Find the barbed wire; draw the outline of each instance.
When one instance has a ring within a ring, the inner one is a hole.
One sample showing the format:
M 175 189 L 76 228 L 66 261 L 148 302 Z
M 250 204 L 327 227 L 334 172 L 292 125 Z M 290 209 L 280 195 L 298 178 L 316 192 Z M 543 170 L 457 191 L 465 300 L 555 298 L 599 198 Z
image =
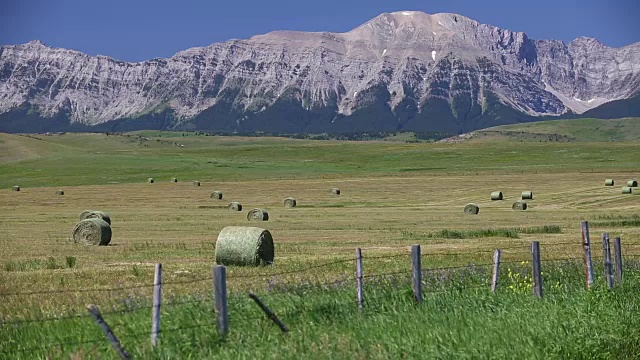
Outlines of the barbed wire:
M 374 259 L 389 259 L 401 257 L 409 257 L 410 255 L 409 251 L 408 253 L 389 255 L 370 256 L 366 256 L 366 254 L 363 254 L 362 257 L 363 260 Z
M 97 339 L 81 341 L 52 343 L 42 344 L 38 347 L 34 347 L 21 349 L 16 349 L 11 351 L 7 350 L 0 350 L 0 354 L 6 354 L 8 355 L 17 352 L 26 353 L 32 353 L 38 351 L 46 351 L 54 347 L 59 347 L 77 345 L 92 344 L 96 344 L 107 340 L 103 337 Z
M 356 261 L 353 258 L 351 259 L 344 259 L 326 263 L 311 266 L 306 268 L 279 272 L 267 274 L 263 273 L 264 274 L 242 275 L 229 275 L 229 279 L 242 278 L 260 278 L 278 276 L 296 273 L 300 273 L 315 269 L 343 263 Z
M 539 260 L 543 263 L 546 262 L 554 262 L 573 261 L 581 261 L 584 259 L 581 257 L 567 257 L 563 258 L 559 258 L 547 259 L 543 259 Z M 598 259 L 598 257 L 592 257 L 592 259 Z
M 147 288 L 151 288 L 155 286 L 154 284 L 146 284 L 144 285 L 137 285 L 109 288 L 87 288 L 65 289 L 47 290 L 4 293 L 0 293 L 0 297 L 18 296 L 41 295 L 63 293 L 75 293 L 98 292 L 113 292 L 117 291 L 138 289 Z M 162 285 L 175 285 L 190 284 L 214 279 L 212 276 L 182 281 L 175 281 L 163 282 Z
M 295 292 L 301 290 L 305 290 L 310 287 L 317 288 L 334 285 L 339 286 L 351 280 L 355 280 L 355 275 L 320 283 L 309 282 L 305 284 L 292 285 L 282 284 L 282 290 L 268 291 L 261 296 L 270 296 Z M 0 295 L 0 297 L 7 296 L 30 295 L 73 292 L 104 292 L 153 287 L 155 285 L 140 285 L 112 288 L 74 289 L 47 290 L 41 291 L 5 293 Z M 89 318 L 89 315 L 71 314 L 46 318 L 10 320 L 0 322 L 0 326 L 16 325 Z M 232 278 L 245 278 L 272 277 L 287 274 L 306 272 L 310 270 L 353 261 L 356 259 L 342 259 L 335 261 L 319 264 L 300 269 L 278 272 L 270 274 L 244 275 L 230 277 Z M 492 262 L 485 263 L 472 263 L 464 265 L 428 268 L 422 269 L 423 274 L 438 271 L 448 271 L 491 266 Z M 103 315 L 126 314 L 147 309 L 153 309 L 154 305 L 143 305 L 132 308 L 120 309 L 102 312 Z M 383 273 L 365 274 L 362 278 L 367 280 L 404 274 L 410 277 L 410 270 L 403 270 Z M 180 305 L 207 302 L 211 299 L 187 299 L 189 300 L 167 302 L 159 306 L 165 307 L 172 307 Z M 163 282 L 163 285 L 189 284 L 213 279 L 210 275 L 206 277 L 180 281 Z M 561 258 L 541 259 L 542 263 L 570 261 L 583 261 L 582 256 Z M 363 259 L 382 259 L 404 257 L 409 254 L 396 254 L 367 257 L 363 255 Z M 516 264 L 530 261 L 530 259 L 501 261 L 501 265 Z M 432 253 L 424 255 L 459 255 L 455 253 Z M 633 258 L 640 257 L 640 254 L 625 254 L 624 257 Z M 487 250 L 470 253 L 464 253 L 462 255 L 494 251 Z M 603 256 L 592 256 L 592 259 L 602 260 Z M 555 243 L 560 246 L 568 243 Z
M 162 303 L 159 305 L 143 305 L 130 308 L 101 311 L 100 312 L 102 316 L 129 314 L 143 310 L 150 310 L 157 307 L 161 308 L 166 307 L 173 307 L 181 305 L 203 303 L 210 301 L 212 299 L 188 299 L 190 300 L 178 301 L 173 301 Z M 70 315 L 58 316 L 30 319 L 9 320 L 0 322 L 0 326 L 11 325 L 20 325 L 32 323 L 41 323 L 55 321 L 61 321 L 75 319 L 80 319 L 91 318 L 91 315 L 87 314 L 72 314 Z
M 403 271 L 398 271 L 386 273 L 380 273 L 364 275 L 361 277 L 364 279 L 368 279 L 382 277 L 389 276 L 393 276 L 401 274 L 405 274 L 409 277 L 411 275 L 410 270 L 401 270 Z

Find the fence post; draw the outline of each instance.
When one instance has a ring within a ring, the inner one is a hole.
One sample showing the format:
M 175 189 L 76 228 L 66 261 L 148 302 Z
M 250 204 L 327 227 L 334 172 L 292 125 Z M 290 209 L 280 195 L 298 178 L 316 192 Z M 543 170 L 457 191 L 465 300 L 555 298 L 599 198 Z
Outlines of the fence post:
M 602 233 L 603 255 L 603 264 L 605 280 L 609 289 L 613 288 L 614 283 L 612 267 L 611 258 L 609 233 Z
M 589 290 L 594 280 L 592 261 L 591 255 L 590 240 L 588 222 L 584 220 L 581 224 L 582 241 L 583 251 L 584 271 L 585 273 L 586 289 Z
M 288 327 L 278 318 L 276 314 L 263 303 L 255 293 L 249 292 L 248 295 L 251 299 L 253 299 L 256 303 L 275 324 L 280 328 L 282 332 L 288 332 Z
M 499 271 L 500 264 L 501 252 L 501 250 L 500 249 L 496 249 L 494 252 L 493 259 L 493 269 L 492 278 L 491 291 L 495 294 L 498 283 Z
M 412 272 L 412 284 L 414 296 L 415 300 L 420 304 L 422 301 L 422 294 L 421 283 L 422 285 L 421 276 L 421 256 L 420 245 L 412 245 L 411 250 Z
M 151 342 L 153 347 L 157 346 L 158 333 L 160 332 L 160 312 L 162 292 L 162 264 L 159 263 L 155 265 L 154 284 L 153 296 L 152 319 L 152 325 Z
M 104 320 L 101 315 L 96 305 L 87 305 L 86 307 L 91 316 L 92 316 L 98 325 L 103 331 L 106 336 L 111 343 L 114 348 L 117 352 L 121 359 L 130 359 L 130 354 L 123 348 L 118 339 L 113 332 L 109 326 Z
M 215 310 L 217 329 L 220 336 L 225 337 L 228 333 L 229 322 L 227 304 L 226 274 L 226 268 L 220 264 L 213 267 L 213 282 L 214 292 Z
M 363 305 L 363 272 L 362 259 L 361 248 L 356 248 L 356 273 L 357 295 L 357 301 L 358 309 L 362 311 Z
M 620 283 L 622 282 L 623 274 L 622 254 L 621 249 L 621 241 L 620 237 L 615 237 L 614 240 L 615 263 L 616 264 L 615 273 L 615 278 L 616 282 Z
M 531 241 L 531 251 L 532 269 L 533 291 L 534 295 L 539 298 L 543 298 L 543 290 L 541 273 L 540 250 L 540 246 L 539 241 Z

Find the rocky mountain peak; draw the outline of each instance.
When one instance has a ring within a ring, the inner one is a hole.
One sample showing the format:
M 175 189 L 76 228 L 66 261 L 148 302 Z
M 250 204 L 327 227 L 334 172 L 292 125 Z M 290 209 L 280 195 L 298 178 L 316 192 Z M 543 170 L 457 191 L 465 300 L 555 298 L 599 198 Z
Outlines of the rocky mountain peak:
M 598 40 L 594 38 L 590 37 L 579 37 L 571 41 L 569 45 L 572 46 L 592 46 L 603 47 L 607 47 Z
M 47 45 L 43 42 L 40 40 L 32 40 L 25 44 L 28 46 L 37 47 L 47 47 Z
M 0 131 L 21 131 L 29 127 L 52 130 L 81 124 L 109 129 L 169 128 L 235 131 L 309 132 L 340 132 L 394 130 L 463 132 L 493 125 L 534 120 L 540 116 L 558 116 L 587 111 L 607 102 L 633 98 L 640 90 L 640 43 L 618 49 L 606 47 L 593 38 L 579 38 L 568 44 L 551 40 L 533 41 L 526 34 L 479 23 L 461 15 L 448 13 L 428 14 L 418 11 L 400 11 L 382 14 L 346 33 L 281 31 L 184 50 L 169 58 L 130 63 L 102 56 L 91 56 L 72 50 L 48 47 L 39 41 L 0 47 Z

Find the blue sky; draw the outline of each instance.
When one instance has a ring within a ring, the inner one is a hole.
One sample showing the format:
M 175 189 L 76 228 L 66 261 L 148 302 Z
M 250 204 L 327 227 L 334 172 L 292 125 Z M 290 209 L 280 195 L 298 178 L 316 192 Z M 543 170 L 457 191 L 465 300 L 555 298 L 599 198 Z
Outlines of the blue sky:
M 38 39 L 51 46 L 75 49 L 92 55 L 101 54 L 128 61 L 140 61 L 157 57 L 168 57 L 183 49 L 195 46 L 202 46 L 234 38 L 244 38 L 275 30 L 325 31 L 342 32 L 350 30 L 381 13 L 405 10 L 417 10 L 429 13 L 447 12 L 458 13 L 481 22 L 517 31 L 523 31 L 535 39 L 559 39 L 568 42 L 579 36 L 595 37 L 607 45 L 617 47 L 640 41 L 640 0 L 386 0 L 318 0 L 314 1 L 246 0 L 238 1 L 192 0 L 0 0 L 0 44 L 16 44 Z

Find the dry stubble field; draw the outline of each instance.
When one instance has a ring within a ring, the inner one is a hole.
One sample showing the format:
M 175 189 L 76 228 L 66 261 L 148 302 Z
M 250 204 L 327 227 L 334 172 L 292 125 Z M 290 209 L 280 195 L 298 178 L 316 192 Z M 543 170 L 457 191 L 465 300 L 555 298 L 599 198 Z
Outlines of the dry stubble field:
M 541 240 L 543 260 L 580 256 L 580 221 L 627 217 L 637 211 L 639 196 L 621 194 L 620 185 L 634 175 L 629 173 L 566 173 L 552 174 L 480 175 L 408 174 L 404 176 L 343 177 L 290 180 L 203 182 L 201 187 L 194 187 L 190 181 L 175 183 L 157 177 L 155 184 L 141 183 L 66 187 L 64 196 L 55 196 L 55 188 L 24 188 L 19 193 L 6 189 L 0 192 L 0 293 L 71 289 L 64 293 L 24 296 L 4 296 L 0 312 L 20 318 L 36 307 L 45 313 L 69 311 L 89 302 L 107 304 L 131 295 L 151 296 L 151 288 L 127 289 L 104 292 L 75 292 L 75 288 L 116 288 L 152 284 L 154 263 L 161 262 L 164 268 L 165 295 L 211 293 L 209 277 L 214 260 L 215 242 L 220 229 L 230 225 L 248 225 L 264 227 L 272 232 L 276 247 L 275 266 L 263 268 L 229 268 L 229 286 L 231 290 L 264 288 L 268 281 L 298 282 L 302 281 L 325 282 L 354 276 L 353 262 L 302 272 L 292 271 L 337 260 L 353 258 L 356 246 L 363 249 L 365 274 L 409 271 L 409 245 L 422 244 L 423 267 L 490 263 L 492 249 L 503 248 L 505 260 L 528 259 L 528 241 Z M 80 212 L 86 209 L 103 210 L 111 214 L 113 235 L 110 247 L 88 247 L 72 243 L 69 239 Z M 451 239 L 438 233 L 444 230 L 468 230 L 532 228 L 558 224 L 562 233 L 519 234 L 518 238 L 490 237 Z M 597 240 L 602 230 L 621 235 L 625 244 L 640 243 L 640 228 L 636 226 L 611 228 L 592 226 L 592 237 Z M 523 190 L 533 190 L 534 198 L 526 212 L 512 211 L 511 206 Z M 268 209 L 270 219 L 266 222 L 247 222 L 246 214 L 253 206 Z M 464 205 L 470 202 L 480 205 L 480 213 L 475 216 L 462 214 Z M 289 195 L 298 199 L 298 208 L 286 209 L 281 203 Z M 243 212 L 230 212 L 225 208 L 229 201 L 241 201 Z M 489 201 L 489 193 L 498 190 L 504 193 L 505 201 Z M 74 268 L 65 267 L 65 258 L 72 256 L 78 258 Z M 224 200 L 209 199 L 214 190 L 223 190 Z M 604 178 L 616 178 L 616 187 L 604 187 Z M 640 246 L 625 245 L 627 253 L 640 253 Z M 342 190 L 342 196 L 331 196 L 329 189 L 335 186 Z M 24 264 L 21 271 L 10 269 L 8 264 Z M 44 266 L 50 256 L 57 266 Z M 41 265 L 30 268 L 26 264 L 36 261 Z M 406 254 L 385 259 L 379 257 Z

